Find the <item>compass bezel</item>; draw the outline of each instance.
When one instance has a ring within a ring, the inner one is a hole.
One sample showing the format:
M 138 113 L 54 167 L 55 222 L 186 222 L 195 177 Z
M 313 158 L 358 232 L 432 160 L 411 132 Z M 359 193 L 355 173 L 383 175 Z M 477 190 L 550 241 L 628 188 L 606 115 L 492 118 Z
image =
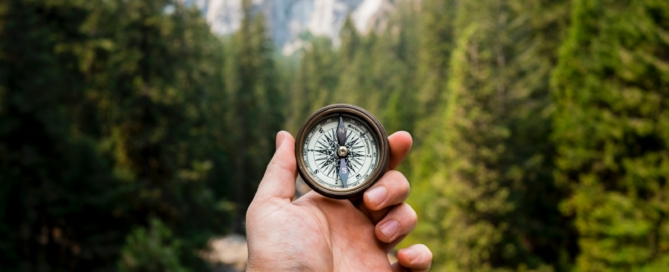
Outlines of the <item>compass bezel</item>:
M 387 170 L 390 158 L 390 153 L 388 140 L 386 131 L 377 118 L 367 111 L 359 107 L 348 104 L 333 104 L 320 109 L 307 118 L 307 119 L 298 132 L 295 143 L 295 156 L 297 164 L 297 169 L 299 174 L 307 185 L 313 190 L 327 197 L 338 199 L 347 199 L 354 198 L 361 195 L 367 189 L 379 180 Z M 362 185 L 350 188 L 342 189 L 336 189 L 330 188 L 317 182 L 314 176 L 308 171 L 303 157 L 304 145 L 306 137 L 315 126 L 322 121 L 334 115 L 343 114 L 351 115 L 366 123 L 373 133 L 373 137 L 378 145 L 379 160 L 372 172 Z

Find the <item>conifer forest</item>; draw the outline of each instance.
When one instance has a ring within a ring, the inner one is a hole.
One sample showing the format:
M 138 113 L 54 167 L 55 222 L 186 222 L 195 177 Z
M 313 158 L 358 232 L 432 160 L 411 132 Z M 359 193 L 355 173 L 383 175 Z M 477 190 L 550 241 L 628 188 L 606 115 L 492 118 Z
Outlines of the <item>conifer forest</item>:
M 243 18 L 234 35 L 213 35 L 200 11 L 177 0 L 0 0 L 0 271 L 207 271 L 211 268 L 198 254 L 212 237 L 243 232 L 246 210 L 272 156 L 276 133 L 284 129 L 295 135 L 306 118 L 316 110 L 331 103 L 349 103 L 363 107 L 379 118 L 388 132 L 410 131 L 414 148 L 400 168 L 412 185 L 408 203 L 418 212 L 418 227 L 402 244 L 424 243 L 434 252 L 433 271 L 669 271 L 669 0 L 396 0 L 398 7 L 385 27 L 365 33 L 358 31 L 349 17 L 343 25 L 338 42 L 314 34 L 297 54 L 285 56 L 273 45 L 264 16 L 253 12 L 251 0 L 243 0 Z

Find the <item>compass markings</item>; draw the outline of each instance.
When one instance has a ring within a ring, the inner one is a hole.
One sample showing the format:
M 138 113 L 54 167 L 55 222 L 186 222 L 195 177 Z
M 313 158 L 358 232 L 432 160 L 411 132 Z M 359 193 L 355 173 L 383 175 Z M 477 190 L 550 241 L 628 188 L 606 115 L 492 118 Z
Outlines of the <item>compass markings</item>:
M 337 132 L 337 126 L 333 127 L 331 126 L 339 122 L 338 118 L 330 118 L 323 121 L 309 133 L 307 137 L 315 140 L 312 144 L 311 150 L 305 144 L 305 158 L 311 157 L 310 161 L 315 169 L 311 172 L 320 183 L 333 188 L 341 188 L 342 183 L 338 173 L 342 159 L 336 154 L 339 147 Z M 343 119 L 347 128 L 346 133 L 346 141 L 344 145 L 348 150 L 348 154 L 343 160 L 351 174 L 350 178 L 358 179 L 355 181 L 351 180 L 347 187 L 356 186 L 363 182 L 369 175 L 376 164 L 375 159 L 378 159 L 376 154 L 371 155 L 370 148 L 376 150 L 375 146 L 371 146 L 369 129 L 362 123 L 353 118 L 344 117 Z M 310 168 L 308 162 L 306 168 Z

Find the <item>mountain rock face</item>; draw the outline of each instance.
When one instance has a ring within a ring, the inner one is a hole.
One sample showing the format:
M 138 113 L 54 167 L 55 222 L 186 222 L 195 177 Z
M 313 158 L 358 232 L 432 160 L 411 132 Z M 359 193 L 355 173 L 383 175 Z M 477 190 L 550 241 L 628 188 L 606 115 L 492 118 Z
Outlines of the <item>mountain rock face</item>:
M 273 40 L 278 48 L 285 54 L 289 55 L 302 48 L 309 36 L 326 36 L 332 39 L 335 46 L 339 43 L 339 32 L 346 18 L 349 14 L 358 30 L 364 33 L 384 26 L 389 11 L 394 9 L 396 0 L 253 0 L 254 10 L 264 15 Z M 196 5 L 205 16 L 213 32 L 220 35 L 229 35 L 238 29 L 243 15 L 241 9 L 241 0 L 183 0 L 186 5 Z

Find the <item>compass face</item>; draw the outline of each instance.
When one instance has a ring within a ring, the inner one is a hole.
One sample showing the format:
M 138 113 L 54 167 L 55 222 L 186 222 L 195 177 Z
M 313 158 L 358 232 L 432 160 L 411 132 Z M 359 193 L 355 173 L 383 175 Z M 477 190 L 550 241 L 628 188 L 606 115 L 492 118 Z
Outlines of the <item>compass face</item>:
M 322 119 L 309 130 L 304 139 L 302 154 L 306 170 L 321 186 L 336 190 L 348 190 L 362 186 L 370 181 L 370 177 L 378 166 L 380 157 L 379 150 L 379 144 L 374 134 L 368 125 L 362 120 L 355 116 L 343 113 L 328 116 Z M 345 128 L 345 146 L 340 146 L 337 133 L 340 120 L 340 116 Z M 347 171 L 346 182 L 342 182 L 340 170 L 342 160 L 347 164 L 343 171 Z
M 357 106 L 346 104 L 332 104 L 319 109 L 308 118 L 297 134 L 295 145 L 295 154 L 298 172 L 306 184 L 318 193 L 324 196 L 339 199 L 355 199 L 382 177 L 386 171 L 390 159 L 387 135 L 381 123 L 372 114 Z

